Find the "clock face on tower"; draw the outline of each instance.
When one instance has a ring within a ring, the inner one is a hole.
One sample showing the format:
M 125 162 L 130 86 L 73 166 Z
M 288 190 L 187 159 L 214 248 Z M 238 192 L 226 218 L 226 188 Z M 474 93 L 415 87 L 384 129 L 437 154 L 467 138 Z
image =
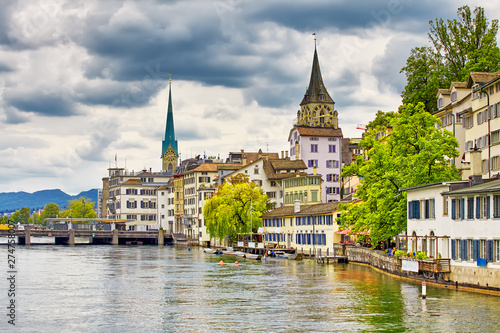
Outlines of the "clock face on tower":
M 169 162 L 172 162 L 176 160 L 176 158 L 177 158 L 174 150 L 170 148 L 165 152 L 164 158 Z

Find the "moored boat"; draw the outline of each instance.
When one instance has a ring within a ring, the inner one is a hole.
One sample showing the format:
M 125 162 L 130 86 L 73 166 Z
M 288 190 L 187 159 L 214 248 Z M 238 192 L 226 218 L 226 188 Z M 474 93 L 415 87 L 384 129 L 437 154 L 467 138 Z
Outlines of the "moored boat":
M 205 248 L 204 251 L 205 253 L 212 254 L 219 254 L 219 251 L 217 249 L 209 248 Z
M 262 259 L 262 255 L 258 254 L 254 254 L 246 253 L 245 258 L 251 260 L 260 260 Z
M 246 253 L 241 251 L 236 251 L 235 253 L 237 257 L 244 258 Z

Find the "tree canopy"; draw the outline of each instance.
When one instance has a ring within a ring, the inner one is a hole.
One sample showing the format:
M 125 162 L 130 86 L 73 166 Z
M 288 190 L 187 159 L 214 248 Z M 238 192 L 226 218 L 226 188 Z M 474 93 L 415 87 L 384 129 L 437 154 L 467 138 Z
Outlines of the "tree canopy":
M 427 111 L 432 112 L 436 110 L 436 95 L 438 88 L 448 88 L 452 81 L 465 81 L 470 71 L 494 72 L 500 69 L 500 51 L 497 45 L 496 38 L 498 30 L 498 20 L 494 19 L 490 23 L 486 17 L 482 7 L 476 7 L 473 12 L 467 5 L 458 9 L 457 13 L 458 19 L 449 20 L 445 21 L 441 18 L 430 21 L 430 31 L 428 35 L 431 46 L 421 46 L 412 49 L 405 66 L 401 70 L 407 78 L 407 83 L 402 94 L 403 102 L 416 104 L 419 102 L 423 102 Z
M 17 223 L 26 224 L 28 225 L 31 212 L 29 208 L 28 207 L 24 207 L 19 210 L 15 212 L 11 215 L 11 220 Z
M 80 198 L 69 201 L 67 208 L 60 212 L 59 217 L 68 218 L 66 217 L 79 218 L 93 218 L 98 217 L 94 209 L 95 203 L 88 198 L 80 197 Z
M 234 240 L 238 234 L 247 234 L 255 231 L 262 226 L 262 219 L 260 218 L 266 210 L 268 198 L 257 184 L 249 181 L 249 177 L 245 175 L 239 174 L 232 177 L 227 178 L 225 182 L 219 187 L 217 191 L 205 204 L 203 208 L 203 212 L 206 228 L 210 237 L 217 238 L 222 242 L 225 237 L 229 237 Z
M 60 209 L 58 205 L 54 203 L 49 203 L 48 205 L 47 203 L 43 209 L 41 216 L 42 219 L 50 218 L 54 218 L 58 217 Z
M 420 103 L 416 106 L 410 104 L 404 105 L 396 112 L 383 113 L 379 111 L 375 120 L 368 125 L 368 131 L 360 142 L 360 147 L 366 150 L 367 160 L 359 155 L 355 162 L 343 169 L 342 176 L 360 176 L 360 186 L 355 195 L 363 202 L 355 204 L 341 205 L 342 213 L 338 220 L 343 227 L 359 232 L 369 229 L 371 241 L 375 243 L 396 235 L 406 228 L 407 215 L 406 194 L 400 189 L 441 181 L 458 179 L 459 175 L 457 168 L 449 163 L 449 159 L 458 156 L 458 143 L 451 132 L 438 129 L 435 125 L 439 120 L 424 110 L 424 104 Z M 388 135 L 378 140 L 376 135 L 383 131 Z

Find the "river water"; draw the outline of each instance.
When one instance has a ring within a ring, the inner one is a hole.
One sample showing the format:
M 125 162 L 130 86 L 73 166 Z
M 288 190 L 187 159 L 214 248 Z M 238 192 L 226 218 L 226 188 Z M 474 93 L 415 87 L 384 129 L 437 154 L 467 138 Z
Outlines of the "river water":
M 233 265 L 237 258 L 203 253 L 203 249 L 167 246 L 65 246 L 42 245 L 28 247 L 16 246 L 16 329 L 8 324 L 6 295 L 9 287 L 4 276 L 0 281 L 1 318 L 0 331 L 21 332 L 317 332 L 369 332 L 376 331 L 401 332 L 495 332 L 500 320 L 500 297 L 472 293 L 428 286 L 425 301 L 420 296 L 420 283 L 403 280 L 379 273 L 368 267 L 350 264 L 321 265 L 311 260 L 295 261 L 248 261 L 241 258 L 239 266 Z M 1 257 L 7 258 L 7 246 L 0 246 Z M 7 276 L 7 259 L 1 272 Z

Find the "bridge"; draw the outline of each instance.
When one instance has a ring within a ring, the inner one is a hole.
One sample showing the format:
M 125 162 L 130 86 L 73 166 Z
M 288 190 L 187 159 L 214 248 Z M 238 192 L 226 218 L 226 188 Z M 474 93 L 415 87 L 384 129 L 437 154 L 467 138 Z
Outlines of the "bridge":
M 166 243 L 183 243 L 188 241 L 184 235 L 170 233 L 163 230 L 153 231 L 124 231 L 116 229 L 104 231 L 100 230 L 77 230 L 73 229 L 65 230 L 37 229 L 25 228 L 24 230 L 20 229 L 0 230 L 0 238 L 7 237 L 10 235 L 18 236 L 18 245 L 31 245 L 32 241 L 32 237 L 55 237 L 55 244 L 66 245 L 75 245 L 75 237 L 80 237 L 89 238 L 89 244 L 111 244 L 115 245 L 122 244 L 154 244 L 163 245 Z

